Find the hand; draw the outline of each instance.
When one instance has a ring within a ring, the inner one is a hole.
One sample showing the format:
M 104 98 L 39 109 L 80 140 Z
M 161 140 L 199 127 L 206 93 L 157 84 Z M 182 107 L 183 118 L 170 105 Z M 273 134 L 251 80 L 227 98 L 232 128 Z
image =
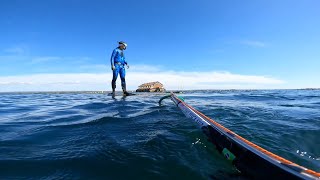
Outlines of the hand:
M 111 69 L 114 70 L 115 68 L 115 66 L 112 66 Z
M 128 64 L 126 65 L 127 69 L 129 69 L 129 65 Z

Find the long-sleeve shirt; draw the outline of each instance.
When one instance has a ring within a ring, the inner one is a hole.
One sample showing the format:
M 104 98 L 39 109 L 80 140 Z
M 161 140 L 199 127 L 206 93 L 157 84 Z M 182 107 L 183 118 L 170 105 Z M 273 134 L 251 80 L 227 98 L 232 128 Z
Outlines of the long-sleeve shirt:
M 124 50 L 122 50 L 118 48 L 117 48 L 113 50 L 111 57 L 111 66 L 114 66 L 114 64 L 119 63 L 123 64 L 122 65 L 126 64 L 127 65 L 123 51 Z

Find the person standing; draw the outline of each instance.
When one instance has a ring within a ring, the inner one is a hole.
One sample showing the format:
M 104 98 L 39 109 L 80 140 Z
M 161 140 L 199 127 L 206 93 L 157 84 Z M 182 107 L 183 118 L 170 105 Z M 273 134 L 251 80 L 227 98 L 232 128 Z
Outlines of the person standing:
M 123 51 L 126 50 L 127 46 L 126 42 L 120 41 L 118 47 L 113 50 L 111 57 L 111 68 L 113 72 L 113 76 L 111 84 L 112 88 L 112 95 L 115 96 L 116 82 L 118 75 L 119 74 L 120 74 L 122 90 L 123 90 L 123 95 L 125 96 L 129 95 L 129 94 L 126 89 L 126 84 L 125 77 L 126 73 L 125 71 L 125 67 L 126 65 L 128 69 L 129 67 L 129 66 L 125 58 L 124 53 Z

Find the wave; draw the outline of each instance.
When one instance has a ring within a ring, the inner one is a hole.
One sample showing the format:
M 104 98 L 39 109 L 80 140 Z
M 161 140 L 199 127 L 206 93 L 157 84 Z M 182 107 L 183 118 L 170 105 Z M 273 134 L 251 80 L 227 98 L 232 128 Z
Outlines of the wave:
M 238 178 L 232 166 L 219 155 L 211 144 L 206 141 L 206 137 L 193 121 L 185 117 L 181 111 L 169 100 L 165 102 L 163 106 L 157 106 L 161 95 L 153 96 L 135 96 L 114 100 L 108 96 L 92 94 L 41 94 L 15 95 L 11 100 L 11 95 L 0 96 L 0 116 L 0 168 L 0 179 L 21 179 L 25 178 L 36 179 L 76 179 L 115 178 L 142 177 L 170 179 L 174 177 L 183 178 L 205 179 L 212 178 L 221 179 Z M 181 94 L 188 103 L 234 132 L 274 153 L 282 156 L 312 169 L 320 169 L 319 161 L 296 153 L 297 149 L 307 153 L 317 160 L 319 153 L 319 130 L 318 93 L 312 94 L 303 91 L 234 91 L 192 91 Z M 11 107 L 6 110 L 2 107 Z M 127 173 L 122 173 L 125 168 Z

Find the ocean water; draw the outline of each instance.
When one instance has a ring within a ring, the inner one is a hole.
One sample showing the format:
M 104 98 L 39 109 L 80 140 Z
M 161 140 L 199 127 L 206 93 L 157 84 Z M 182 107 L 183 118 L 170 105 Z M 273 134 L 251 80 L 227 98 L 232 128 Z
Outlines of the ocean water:
M 112 98 L 104 94 L 80 93 L 0 93 L 0 179 L 174 179 L 246 179 L 209 143 L 197 124 L 183 115 L 170 99 L 164 100 L 163 105 L 159 107 L 158 100 L 166 94 L 141 93 L 134 96 Z M 222 90 L 220 91 L 187 91 L 180 95 L 189 104 L 234 132 L 268 150 L 289 160 L 313 170 L 320 172 L 320 90 L 245 90 Z

